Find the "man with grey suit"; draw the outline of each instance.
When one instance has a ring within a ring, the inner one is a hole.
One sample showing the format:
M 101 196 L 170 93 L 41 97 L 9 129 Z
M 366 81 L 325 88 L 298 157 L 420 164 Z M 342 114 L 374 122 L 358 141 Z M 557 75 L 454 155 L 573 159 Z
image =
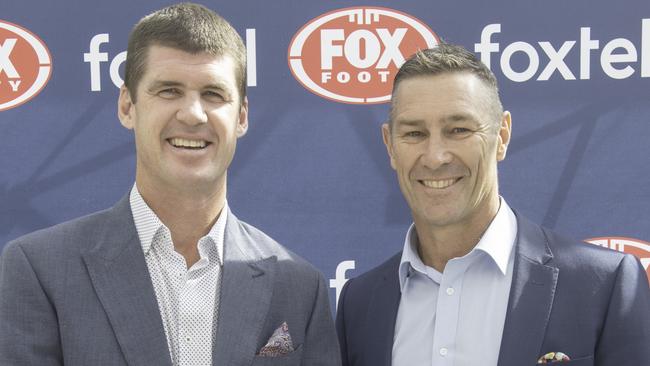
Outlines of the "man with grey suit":
M 242 40 L 228 22 L 203 6 L 187 3 L 166 7 L 142 19 L 130 34 L 125 71 L 125 84 L 120 91 L 117 113 L 123 126 L 134 131 L 137 163 L 135 183 L 129 193 L 112 208 L 24 236 L 6 245 L 0 261 L 0 366 L 99 365 L 161 366 L 168 365 L 339 365 L 339 352 L 324 279 L 316 269 L 252 226 L 241 221 L 230 211 L 226 196 L 227 170 L 233 157 L 237 141 L 248 129 L 248 102 L 246 96 L 246 53 Z

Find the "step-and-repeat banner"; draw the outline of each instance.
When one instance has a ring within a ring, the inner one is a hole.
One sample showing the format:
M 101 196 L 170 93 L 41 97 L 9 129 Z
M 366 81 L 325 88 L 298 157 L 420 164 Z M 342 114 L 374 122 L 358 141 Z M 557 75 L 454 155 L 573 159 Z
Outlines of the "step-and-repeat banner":
M 513 114 L 513 136 L 507 159 L 499 165 L 500 192 L 518 212 L 561 233 L 638 256 L 647 270 L 650 256 L 650 1 L 632 0 L 622 3 L 584 0 L 520 1 L 323 1 L 203 1 L 231 22 L 242 35 L 248 50 L 249 132 L 239 143 L 229 175 L 228 199 L 233 212 L 316 265 L 330 282 L 332 307 L 344 280 L 371 268 L 401 249 L 411 219 L 381 139 L 380 126 L 387 118 L 389 94 L 395 70 L 415 49 L 433 46 L 442 40 L 462 45 L 477 53 L 499 79 L 503 104 Z M 115 106 L 122 79 L 128 33 L 139 18 L 170 3 L 161 1 L 21 1 L 1 1 L 0 13 L 0 246 L 23 234 L 111 206 L 130 190 L 134 180 L 135 156 L 132 133 L 119 124 Z

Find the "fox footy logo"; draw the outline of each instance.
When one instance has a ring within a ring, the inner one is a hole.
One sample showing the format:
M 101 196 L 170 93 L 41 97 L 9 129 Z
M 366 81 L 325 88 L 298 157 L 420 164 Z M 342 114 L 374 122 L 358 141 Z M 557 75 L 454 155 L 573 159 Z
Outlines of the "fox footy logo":
M 289 47 L 288 59 L 290 68 L 294 76 L 305 88 L 322 97 L 340 102 L 352 104 L 372 104 L 389 102 L 393 79 L 397 71 L 407 58 L 419 50 L 436 46 L 439 41 L 437 35 L 422 22 L 414 17 L 391 9 L 375 7 L 354 7 L 332 11 L 313 19 L 301 28 L 293 38 Z
M 635 239 L 620 237 L 599 237 L 595 238 L 585 239 L 589 243 L 605 247 L 634 255 L 639 258 L 648 276 L 650 282 L 650 243 Z
M 46 85 L 51 75 L 51 56 L 45 44 L 36 36 L 29 31 L 15 24 L 0 20 L 0 111 L 11 109 L 28 101 L 38 94 Z

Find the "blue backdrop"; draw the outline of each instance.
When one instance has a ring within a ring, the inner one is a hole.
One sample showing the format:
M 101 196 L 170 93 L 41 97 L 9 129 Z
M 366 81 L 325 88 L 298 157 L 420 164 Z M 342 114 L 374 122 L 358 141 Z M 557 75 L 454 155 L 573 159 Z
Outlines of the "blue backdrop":
M 650 253 L 650 171 L 648 167 L 650 152 L 650 1 L 632 0 L 621 3 L 586 1 L 371 1 L 243 1 L 203 1 L 229 20 L 244 37 L 252 56 L 249 84 L 250 130 L 239 144 L 229 176 L 228 200 L 234 212 L 316 265 L 328 279 L 334 279 L 341 263 L 339 276 L 352 277 L 376 265 L 401 248 L 411 218 L 381 141 L 380 125 L 387 118 L 387 104 L 344 104 L 310 93 L 292 74 L 287 57 L 292 38 L 312 19 L 341 8 L 364 6 L 386 7 L 416 17 L 442 39 L 462 45 L 490 57 L 490 65 L 500 83 L 503 104 L 513 114 L 513 138 L 508 157 L 499 167 L 501 194 L 522 214 L 562 233 L 581 239 L 602 238 L 597 242 L 639 255 L 647 269 Z M 131 27 L 144 15 L 169 3 L 165 1 L 76 1 L 54 2 L 24 0 L 0 2 L 0 24 L 12 23 L 28 30 L 43 40 L 51 55 L 51 76 L 45 87 L 28 102 L 0 112 L 0 246 L 19 235 L 111 206 L 131 188 L 134 178 L 135 158 L 132 133 L 120 126 L 116 113 L 118 90 L 113 81 L 123 70 L 119 66 Z M 0 97 L 11 96 L 12 66 L 21 73 L 18 46 L 10 47 L 8 32 L 0 33 Z M 94 52 L 91 40 L 99 35 Z M 331 288 L 332 305 L 336 294 Z

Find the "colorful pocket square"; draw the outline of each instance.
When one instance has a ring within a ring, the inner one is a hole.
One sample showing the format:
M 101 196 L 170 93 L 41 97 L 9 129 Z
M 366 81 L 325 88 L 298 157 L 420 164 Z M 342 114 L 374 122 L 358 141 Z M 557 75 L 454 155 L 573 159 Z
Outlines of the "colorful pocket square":
M 267 342 L 266 345 L 261 348 L 258 354 L 260 356 L 271 357 L 275 357 L 285 355 L 294 351 L 294 348 L 290 333 L 289 332 L 287 323 L 283 322 L 280 327 L 277 328 Z
M 537 364 L 542 364 L 559 362 L 563 362 L 570 361 L 570 358 L 565 354 L 561 352 L 551 352 L 546 354 L 538 359 Z

